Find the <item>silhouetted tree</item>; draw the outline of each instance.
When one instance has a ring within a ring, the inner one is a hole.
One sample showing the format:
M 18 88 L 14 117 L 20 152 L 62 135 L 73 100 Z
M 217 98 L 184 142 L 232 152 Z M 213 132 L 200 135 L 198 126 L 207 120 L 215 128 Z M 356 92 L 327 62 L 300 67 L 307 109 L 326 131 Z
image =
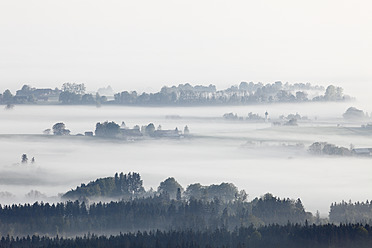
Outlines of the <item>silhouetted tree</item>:
M 64 123 L 61 122 L 59 123 L 54 124 L 52 128 L 54 135 L 68 135 L 70 134 L 70 130 L 66 129 L 66 127 Z
M 101 137 L 111 137 L 109 138 L 117 137 L 120 133 L 120 126 L 114 122 L 113 121 L 111 122 L 105 121 L 107 122 L 101 123 L 103 124 L 99 123 L 96 124 L 95 135 Z
M 189 135 L 190 133 L 190 131 L 187 125 L 184 127 L 184 135 Z
M 179 201 L 181 200 L 181 190 L 179 187 L 177 190 L 176 200 Z
M 358 109 L 354 107 L 351 107 L 346 110 L 346 111 L 343 115 L 343 116 L 345 119 L 354 120 L 352 119 L 356 120 L 365 118 L 365 115 L 363 111 Z
M 153 135 L 154 131 L 155 131 L 155 127 L 153 123 L 151 123 L 147 125 L 145 129 L 145 133 L 148 135 L 151 135 L 149 136 Z
M 27 163 L 28 162 L 28 158 L 26 154 L 22 154 L 21 161 L 23 163 Z
M 8 89 L 4 91 L 2 97 L 4 103 L 12 103 L 13 101 L 13 96 L 9 89 Z

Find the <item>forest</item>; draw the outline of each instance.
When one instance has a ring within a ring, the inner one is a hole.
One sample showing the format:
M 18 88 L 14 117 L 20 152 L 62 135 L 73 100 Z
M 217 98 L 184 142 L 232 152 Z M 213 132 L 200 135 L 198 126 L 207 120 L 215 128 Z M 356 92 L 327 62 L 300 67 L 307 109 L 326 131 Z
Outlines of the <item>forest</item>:
M 32 204 L 6 206 L 0 207 L 0 236 L 13 235 L 31 235 L 36 234 L 52 236 L 58 235 L 67 236 L 89 233 L 107 234 L 106 235 L 122 232 L 131 232 L 157 230 L 186 230 L 191 229 L 195 231 L 212 230 L 219 228 L 231 230 L 237 227 L 260 226 L 276 223 L 284 225 L 289 222 L 303 224 L 313 221 L 312 215 L 305 211 L 300 201 L 280 199 L 269 194 L 253 202 L 243 202 L 238 200 L 233 202 L 223 202 L 217 199 L 210 201 L 205 201 L 192 199 L 188 201 L 180 200 L 170 200 L 167 195 L 162 194 L 153 197 L 123 201 L 104 203 L 100 202 L 89 204 L 77 201 L 53 204 L 36 202 Z
M 249 202 L 245 191 L 238 191 L 237 187 L 230 183 L 222 183 L 218 185 L 203 186 L 199 184 L 191 184 L 184 190 L 180 184 L 173 178 L 168 178 L 161 182 L 156 192 L 152 190 L 146 191 L 143 187 L 141 178 L 138 173 L 120 174 L 116 173 L 114 177 L 102 178 L 80 186 L 63 195 L 64 202 L 54 203 L 36 202 L 32 204 L 19 204 L 0 206 L 0 236 L 25 236 L 29 235 L 66 236 L 83 235 L 89 233 L 104 235 L 133 232 L 158 230 L 162 231 L 183 230 L 193 230 L 193 232 L 200 232 L 221 229 L 231 232 L 240 227 L 249 228 L 253 227 L 258 228 L 274 225 L 284 226 L 290 223 L 297 224 L 295 228 L 315 224 L 319 226 L 327 224 L 327 220 L 306 211 L 300 199 L 294 200 L 287 198 L 280 198 L 268 193 Z M 372 204 L 368 201 L 360 203 L 343 202 L 339 204 L 335 203 L 331 205 L 329 223 L 342 224 L 364 224 L 368 226 L 372 224 Z
M 268 193 L 249 202 L 245 191 L 238 191 L 237 187 L 230 183 L 222 183 L 218 185 L 203 186 L 199 184 L 190 184 L 185 191 L 180 184 L 173 178 L 168 178 L 161 182 L 156 192 L 151 190 L 145 192 L 139 173 L 117 174 L 113 177 L 98 179 L 68 192 L 62 196 L 65 201 L 54 204 L 39 202 L 32 204 L 0 206 L 0 235 L 31 235 L 35 234 L 52 235 L 71 235 L 89 233 L 109 234 L 113 233 L 158 230 L 199 230 L 223 228 L 231 230 L 237 227 L 254 225 L 259 226 L 271 224 L 279 224 L 283 225 L 289 222 L 303 224 L 307 222 L 312 223 L 316 221 L 310 212 L 306 212 L 300 200 L 281 199 Z M 73 201 L 68 199 L 79 199 Z
M 367 200 L 364 202 L 358 202 L 352 203 L 351 201 L 347 202 L 343 201 L 340 203 L 332 203 L 330 207 L 329 220 L 334 223 L 367 223 L 371 224 L 372 216 L 372 202 Z
M 144 198 L 161 194 L 166 195 L 169 199 L 186 200 L 195 199 L 199 200 L 210 201 L 216 199 L 216 198 L 224 202 L 239 200 L 245 201 L 247 198 L 247 193 L 243 190 L 239 191 L 235 185 L 231 183 L 222 183 L 218 185 L 214 185 L 204 186 L 198 183 L 188 185 L 186 191 L 172 176 L 160 183 L 157 192 L 151 189 L 147 191 L 144 189 L 142 180 L 140 174 L 136 173 L 120 174 L 116 173 L 114 177 L 100 178 L 87 184 L 82 184 L 75 189 L 69 191 L 63 195 L 63 199 L 71 200 L 104 199 L 114 199 L 118 200 L 123 199 Z
M 272 225 L 256 228 L 252 225 L 248 227 L 240 227 L 231 231 L 224 228 L 209 230 L 198 231 L 194 230 L 150 231 L 123 233 L 113 236 L 99 236 L 92 234 L 85 235 L 80 237 L 70 238 L 57 236 L 53 237 L 35 235 L 20 238 L 11 236 L 3 237 L 0 241 L 0 247 L 8 248 L 25 247 L 62 247 L 76 248 L 91 247 L 115 247 L 138 248 L 136 247 L 157 248 L 173 247 L 182 248 L 222 248 L 226 247 L 237 248 L 265 248 L 269 247 L 286 248 L 311 247 L 324 248 L 334 247 L 343 248 L 368 248 L 372 246 L 372 229 L 370 225 L 350 224 L 337 226 L 332 224 L 322 225 L 301 225 L 289 223 L 285 225 Z

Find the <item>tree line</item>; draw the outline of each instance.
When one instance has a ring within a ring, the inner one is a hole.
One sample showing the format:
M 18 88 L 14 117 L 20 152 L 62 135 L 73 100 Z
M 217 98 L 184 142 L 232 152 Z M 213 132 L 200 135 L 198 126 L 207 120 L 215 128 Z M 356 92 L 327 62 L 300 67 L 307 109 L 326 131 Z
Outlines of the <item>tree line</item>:
M 105 197 L 112 198 L 116 197 L 119 198 L 126 199 L 134 197 L 144 196 L 145 190 L 143 186 L 143 182 L 141 178 L 140 174 L 136 173 L 121 174 L 116 173 L 114 177 L 101 178 L 91 182 L 86 185 L 82 184 L 74 190 L 70 190 L 62 196 L 65 199 L 80 199 L 97 198 L 101 198 Z
M 330 209 L 329 218 L 330 222 L 335 223 L 372 223 L 372 201 L 368 201 L 364 202 L 359 202 L 352 203 L 351 201 L 347 202 L 343 201 L 340 203 L 332 203 Z
M 265 84 L 241 82 L 238 86 L 232 86 L 223 90 L 217 90 L 215 85 L 204 86 L 200 85 L 193 86 L 188 83 L 170 87 L 164 86 L 159 92 L 153 93 L 138 93 L 135 91 L 124 91 L 114 94 L 114 100 L 109 100 L 106 95 L 101 96 L 98 91 L 94 94 L 86 92 L 86 88 L 84 84 L 70 83 L 64 83 L 60 89 L 37 89 L 25 84 L 14 96 L 9 89 L 5 90 L 0 96 L 0 104 L 33 104 L 42 101 L 49 102 L 52 98 L 56 102 L 63 104 L 73 104 L 94 105 L 108 104 L 131 105 L 229 105 L 227 104 L 238 105 L 261 103 L 290 102 L 325 101 L 341 101 L 350 99 L 350 97 L 343 94 L 343 88 L 332 85 L 329 85 L 326 89 L 321 86 L 299 83 L 292 84 L 279 82 Z M 308 94 L 312 92 L 317 92 L 314 97 Z
M 215 85 L 205 86 L 193 86 L 189 84 L 181 84 L 177 86 L 168 87 L 164 86 L 158 93 L 145 93 L 139 94 L 135 91 L 125 91 L 115 94 L 115 98 L 114 103 L 124 105 L 229 105 L 239 105 L 259 103 L 292 102 L 323 101 L 343 101 L 351 98 L 344 95 L 341 87 L 330 85 L 325 89 L 320 86 L 313 86 L 310 84 L 282 84 L 281 82 L 269 83 L 265 85 L 261 83 L 245 82 L 241 82 L 238 86 L 232 86 L 224 90 L 217 91 Z M 310 98 L 308 92 L 311 91 L 324 91 L 324 94 Z
M 222 248 L 226 247 L 237 248 L 265 248 L 269 247 L 284 248 L 312 247 L 323 248 L 335 247 L 342 248 L 368 248 L 372 247 L 372 229 L 370 225 L 351 224 L 338 226 L 330 224 L 324 225 L 301 225 L 288 223 L 287 225 L 270 225 L 257 228 L 253 226 L 245 227 L 240 227 L 233 230 L 228 230 L 223 228 L 199 231 L 195 230 L 149 231 L 141 231 L 129 233 L 123 233 L 113 236 L 99 236 L 91 234 L 73 238 L 66 238 L 58 236 L 52 237 L 35 235 L 31 236 L 21 237 L 5 236 L 0 241 L 0 247 L 9 248 L 15 248 L 20 247 L 25 248 L 57 247 L 82 248 L 86 247 L 93 248 L 106 247 L 145 248 L 164 248 L 168 247 L 183 248 Z
M 245 202 L 240 200 L 224 202 L 216 198 L 211 201 L 206 201 L 194 199 L 186 200 L 171 200 L 166 193 L 156 196 L 115 202 L 104 203 L 100 202 L 91 204 L 77 201 L 70 201 L 53 204 L 36 202 L 32 204 L 0 206 L 0 236 L 13 235 L 29 235 L 36 234 L 51 235 L 74 235 L 86 233 L 92 233 L 109 234 L 121 232 L 130 232 L 156 230 L 207 230 L 221 228 L 232 230 L 237 227 L 260 226 L 276 223 L 284 226 L 287 222 L 305 224 L 306 222 L 313 223 L 312 213 L 307 213 L 300 202 L 287 199 L 281 199 L 271 196 L 266 196 L 260 199 L 256 199 L 251 202 Z
M 233 183 L 222 183 L 218 185 L 214 185 L 204 186 L 198 183 L 190 184 L 185 190 L 172 176 L 161 182 L 156 192 L 152 189 L 146 191 L 143 186 L 143 182 L 139 173 L 131 173 L 125 174 L 121 172 L 120 174 L 116 173 L 114 177 L 100 178 L 87 184 L 82 184 L 64 194 L 61 198 L 68 200 L 83 200 L 108 199 L 123 200 L 138 198 L 144 198 L 152 196 L 166 195 L 171 199 L 186 200 L 193 199 L 206 201 L 210 201 L 216 198 L 224 202 L 234 201 L 237 200 L 246 201 L 247 197 L 247 193 L 243 190 L 239 190 Z

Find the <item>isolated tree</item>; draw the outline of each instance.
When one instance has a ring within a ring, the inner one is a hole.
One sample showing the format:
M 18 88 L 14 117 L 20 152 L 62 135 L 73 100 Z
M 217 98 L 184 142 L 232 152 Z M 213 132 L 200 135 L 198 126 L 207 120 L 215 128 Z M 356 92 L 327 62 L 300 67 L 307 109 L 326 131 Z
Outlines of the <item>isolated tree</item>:
M 65 128 L 65 124 L 61 122 L 59 123 L 54 124 L 52 128 L 53 130 L 53 134 L 56 135 L 68 135 L 70 134 L 70 130 L 69 130 Z
M 66 129 L 65 128 L 65 124 L 63 123 L 57 123 L 55 124 L 54 124 L 52 128 L 53 130 L 54 135 L 62 135 L 62 130 Z
M 21 161 L 23 163 L 27 163 L 28 162 L 28 158 L 26 154 L 22 154 Z
M 187 124 L 184 128 L 184 135 L 189 135 L 190 132 L 188 127 Z
M 146 126 L 145 131 L 146 134 L 151 135 L 154 133 L 155 129 L 155 127 L 153 123 L 150 123 L 150 124 Z
M 356 119 L 354 120 L 361 119 L 365 118 L 365 115 L 363 111 L 358 109 L 354 107 L 351 107 L 346 110 L 346 111 L 343 115 L 344 118 L 347 119 L 351 120 Z

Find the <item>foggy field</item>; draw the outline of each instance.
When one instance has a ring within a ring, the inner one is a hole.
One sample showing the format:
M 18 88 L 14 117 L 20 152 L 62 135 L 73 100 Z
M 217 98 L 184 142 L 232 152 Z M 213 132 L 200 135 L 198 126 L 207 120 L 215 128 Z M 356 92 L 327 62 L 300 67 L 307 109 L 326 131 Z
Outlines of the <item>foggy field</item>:
M 152 188 L 156 189 L 161 181 L 168 177 L 175 177 L 185 188 L 188 184 L 199 182 L 204 185 L 232 182 L 241 189 L 245 189 L 249 195 L 249 200 L 269 192 L 280 197 L 301 198 L 306 209 L 314 213 L 318 209 L 323 215 L 327 215 L 331 203 L 343 200 L 363 201 L 372 197 L 369 190 L 372 186 L 372 160 L 367 158 L 319 156 L 310 155 L 307 151 L 308 146 L 317 141 L 332 143 L 338 146 L 372 147 L 372 131 L 360 128 L 365 121 L 350 123 L 344 121 L 341 116 L 352 103 L 307 103 L 303 104 L 291 104 L 211 107 L 150 108 L 107 106 L 99 108 L 88 106 L 26 106 L 18 105 L 12 110 L 0 110 L 0 144 L 2 148 L 0 162 L 0 192 L 10 192 L 13 196 L 1 194 L 0 204 L 16 203 L 28 201 L 32 202 L 34 198 L 23 197 L 31 190 L 37 190 L 50 197 L 63 193 L 79 185 L 101 177 L 112 176 L 117 172 L 137 172 L 141 174 L 146 189 Z M 57 122 L 64 122 L 72 135 L 95 130 L 95 124 L 108 120 L 119 124 L 123 121 L 130 127 L 152 123 L 165 129 L 183 129 L 187 124 L 193 137 L 180 139 L 154 139 L 131 141 L 101 139 L 93 137 L 58 137 L 42 134 L 43 130 L 50 128 Z M 309 121 L 300 121 L 297 127 L 282 126 L 274 127 L 269 123 L 258 123 L 243 121 L 223 120 L 222 114 L 232 112 L 245 117 L 250 112 L 263 115 L 265 111 L 269 111 L 269 118 L 275 121 L 280 115 L 297 114 L 308 117 Z M 35 163 L 21 164 L 21 156 L 24 152 L 30 158 L 35 157 Z M 181 118 L 168 119 L 169 115 L 176 115 Z M 59 198 L 43 198 L 43 200 L 55 201 Z

